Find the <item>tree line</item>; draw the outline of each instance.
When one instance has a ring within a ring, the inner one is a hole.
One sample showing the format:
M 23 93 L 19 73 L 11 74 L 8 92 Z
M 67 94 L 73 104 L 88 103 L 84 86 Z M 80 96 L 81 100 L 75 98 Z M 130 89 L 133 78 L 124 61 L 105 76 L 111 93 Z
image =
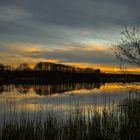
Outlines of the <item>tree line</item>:
M 0 66 L 0 71 L 52 71 L 56 72 L 54 71 L 66 72 L 81 73 L 100 73 L 100 69 L 86 68 L 82 68 L 66 65 L 62 64 L 58 64 L 50 62 L 41 62 L 37 63 L 32 69 L 29 65 L 30 64 L 24 63 L 23 63 L 19 65 L 15 68 L 9 65 L 5 65 L 1 63 Z

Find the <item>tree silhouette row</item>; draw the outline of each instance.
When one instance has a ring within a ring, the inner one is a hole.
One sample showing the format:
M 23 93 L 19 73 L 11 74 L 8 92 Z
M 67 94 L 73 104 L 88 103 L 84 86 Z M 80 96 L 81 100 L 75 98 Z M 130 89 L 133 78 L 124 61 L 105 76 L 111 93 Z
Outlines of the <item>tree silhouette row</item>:
M 1 62 L 0 66 L 0 71 L 56 71 L 65 72 L 80 73 L 100 73 L 100 69 L 86 68 L 82 68 L 66 65 L 62 64 L 58 64 L 49 62 L 41 62 L 37 63 L 32 69 L 29 65 L 30 64 L 24 63 L 21 64 L 15 68 L 11 66 L 2 64 Z

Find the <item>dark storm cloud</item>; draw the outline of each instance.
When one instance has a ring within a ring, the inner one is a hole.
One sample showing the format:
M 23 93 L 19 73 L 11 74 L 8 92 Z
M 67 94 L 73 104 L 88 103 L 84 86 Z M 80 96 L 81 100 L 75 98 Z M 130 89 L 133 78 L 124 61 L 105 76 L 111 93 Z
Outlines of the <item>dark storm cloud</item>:
M 108 23 L 109 24 L 113 23 L 118 24 L 129 24 L 129 25 L 133 23 L 139 25 L 139 23 L 134 22 L 136 21 L 131 21 L 131 19 L 139 18 L 139 7 L 140 3 L 139 0 L 23 0 L 16 0 L 13 2 L 12 0 L 11 4 L 15 4 L 17 6 L 22 8 L 26 11 L 32 14 L 32 18 L 35 20 L 39 21 L 42 23 L 47 23 L 54 24 L 58 25 L 58 24 L 62 25 L 71 26 L 82 26 L 86 27 L 89 26 L 94 27 L 106 24 Z M 6 4 L 8 5 L 10 2 Z
M 111 30 L 115 27 L 119 26 L 120 27 L 124 27 L 125 25 L 132 26 L 140 26 L 140 17 L 139 12 L 140 12 L 139 8 L 140 2 L 139 0 L 11 0 L 1 0 L 0 3 L 1 14 L 0 15 L 0 23 L 1 21 L 0 28 L 2 33 L 6 34 L 11 33 L 15 33 L 15 35 L 20 35 L 20 37 L 26 38 L 25 35 L 29 36 L 32 40 L 37 40 L 38 34 L 43 36 L 44 34 L 40 31 L 40 27 L 49 29 L 45 32 L 49 31 L 45 35 L 50 38 L 57 37 L 63 35 L 63 31 L 61 34 L 57 34 L 57 28 L 56 31 L 57 35 L 48 28 L 50 26 L 50 25 L 56 27 L 62 26 L 76 28 L 85 29 L 90 30 L 90 28 L 96 31 L 101 30 Z M 7 9 L 10 9 L 8 14 Z M 32 33 L 34 35 L 31 37 Z

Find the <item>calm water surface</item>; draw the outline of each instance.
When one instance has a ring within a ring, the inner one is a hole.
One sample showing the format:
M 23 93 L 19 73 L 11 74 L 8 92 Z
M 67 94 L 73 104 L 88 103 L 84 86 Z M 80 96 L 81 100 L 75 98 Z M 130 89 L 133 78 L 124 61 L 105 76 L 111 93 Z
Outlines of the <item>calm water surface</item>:
M 42 114 L 47 112 L 51 112 L 55 113 L 60 116 L 70 114 L 68 113 L 77 109 L 77 108 L 83 110 L 87 111 L 91 108 L 93 108 L 99 112 L 105 108 L 109 110 L 113 107 L 123 103 L 124 100 L 131 97 L 131 98 L 135 98 L 137 95 L 129 90 L 134 88 L 134 85 L 133 85 L 129 83 L 125 84 L 121 83 L 106 83 L 102 84 L 98 83 L 85 83 L 79 84 L 75 83 L 77 84 L 67 84 L 37 85 L 30 85 L 26 84 L 22 85 L 0 85 L 0 121 L 3 121 L 3 117 L 4 118 L 8 117 L 8 119 L 12 119 L 12 115 L 18 114 L 22 114 L 27 113 L 29 118 L 30 117 L 37 113 Z M 136 85 L 138 86 L 136 87 L 140 89 L 140 86 Z

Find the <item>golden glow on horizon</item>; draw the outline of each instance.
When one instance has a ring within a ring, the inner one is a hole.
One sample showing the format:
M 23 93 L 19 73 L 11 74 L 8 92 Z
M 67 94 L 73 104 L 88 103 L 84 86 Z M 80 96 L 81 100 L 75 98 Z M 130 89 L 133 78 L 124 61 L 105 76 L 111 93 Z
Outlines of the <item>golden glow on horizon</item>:
M 103 52 L 107 53 L 107 52 L 111 53 L 111 45 L 107 44 L 100 43 L 96 42 L 89 42 L 81 43 L 81 45 L 79 46 L 71 46 L 74 44 L 69 43 L 64 47 L 65 46 L 59 47 L 53 47 L 51 48 L 46 45 L 46 46 L 40 45 L 42 44 L 32 43 L 22 43 L 18 42 L 12 43 L 8 43 L 0 42 L 1 48 L 5 48 L 1 50 L 7 50 L 2 52 L 0 52 L 0 62 L 11 65 L 16 67 L 18 65 L 21 63 L 27 63 L 33 68 L 36 63 L 41 62 L 47 62 L 60 63 L 77 67 L 84 68 L 88 67 L 96 69 L 101 69 L 102 72 L 111 73 L 120 73 L 125 72 L 136 73 L 140 73 L 140 68 L 136 67 L 132 67 L 128 66 L 126 70 L 124 71 L 118 66 L 116 64 L 112 65 L 108 64 L 109 65 L 101 64 L 88 63 L 78 62 L 70 62 L 59 59 L 56 58 L 56 59 L 47 58 L 47 54 L 43 59 L 43 56 L 38 56 L 37 53 L 40 52 L 55 53 L 53 54 L 62 53 L 81 52 L 86 52 L 85 56 L 86 54 L 87 56 L 90 51 L 101 53 Z M 76 53 L 77 57 L 78 59 L 78 55 Z M 33 52 L 33 58 L 32 55 L 31 55 Z M 105 54 L 107 55 L 106 57 L 109 55 Z
M 140 68 L 138 67 L 130 67 L 128 66 L 127 68 L 123 69 L 122 68 L 118 66 L 108 65 L 95 64 L 94 66 L 94 64 L 84 63 L 63 63 L 65 64 L 72 65 L 76 67 L 84 68 L 88 68 L 86 67 L 96 69 L 101 69 L 102 72 L 110 73 L 108 72 L 115 73 L 125 73 L 123 72 L 128 73 L 126 72 L 130 73 L 128 72 L 133 73 L 140 73 Z

